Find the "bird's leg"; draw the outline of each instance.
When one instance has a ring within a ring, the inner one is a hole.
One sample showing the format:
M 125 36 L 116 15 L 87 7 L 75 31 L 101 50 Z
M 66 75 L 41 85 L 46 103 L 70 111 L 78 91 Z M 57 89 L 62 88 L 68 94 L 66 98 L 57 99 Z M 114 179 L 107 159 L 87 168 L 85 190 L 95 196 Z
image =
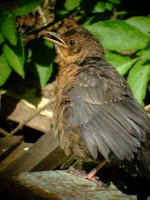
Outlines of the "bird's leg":
M 96 173 L 107 163 L 107 160 L 104 159 L 103 161 L 98 164 L 98 166 L 91 170 L 86 176 L 87 179 L 93 181 L 91 180 L 96 179 L 94 178 Z
M 93 169 L 88 173 L 87 173 L 84 171 L 79 170 L 74 168 L 75 167 L 70 167 L 69 169 L 70 173 L 74 174 L 80 177 L 87 179 L 91 181 L 96 182 L 97 177 L 95 177 L 95 175 L 107 162 L 107 160 L 103 160 L 102 162 L 98 164 L 98 166 Z

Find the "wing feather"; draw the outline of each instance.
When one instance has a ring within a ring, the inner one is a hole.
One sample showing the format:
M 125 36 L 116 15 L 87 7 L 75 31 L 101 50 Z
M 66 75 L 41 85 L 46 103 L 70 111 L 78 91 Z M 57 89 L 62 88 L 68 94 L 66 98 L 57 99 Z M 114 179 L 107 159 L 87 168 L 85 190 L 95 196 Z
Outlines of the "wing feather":
M 99 151 L 108 161 L 110 159 L 110 155 L 115 154 L 119 159 L 124 160 L 122 159 L 130 160 L 134 158 L 134 153 L 137 153 L 141 146 L 141 142 L 145 142 L 146 134 L 150 132 L 150 122 L 144 110 L 134 99 L 131 95 L 125 80 L 115 81 L 116 77 L 120 76 L 117 72 L 113 71 L 114 75 L 113 77 L 107 74 L 107 78 L 99 73 L 95 73 L 98 75 L 94 75 L 92 70 L 88 72 L 82 71 L 82 76 L 79 75 L 75 85 L 68 93 L 71 100 L 73 104 L 72 111 L 74 116 L 74 120 L 76 124 L 79 128 L 81 135 L 90 153 L 96 160 Z M 93 84 L 89 84 L 89 80 L 93 81 Z

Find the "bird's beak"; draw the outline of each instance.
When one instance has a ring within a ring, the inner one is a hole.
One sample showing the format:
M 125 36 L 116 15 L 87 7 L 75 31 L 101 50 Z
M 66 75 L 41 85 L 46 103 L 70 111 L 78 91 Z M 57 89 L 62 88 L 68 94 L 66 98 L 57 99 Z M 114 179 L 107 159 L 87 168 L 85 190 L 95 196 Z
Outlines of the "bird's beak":
M 62 41 L 60 34 L 54 32 L 48 31 L 50 32 L 47 32 L 44 36 L 45 39 L 50 41 L 54 43 L 55 44 L 60 45 L 66 47 L 67 47 L 66 43 L 65 43 L 63 39 Z

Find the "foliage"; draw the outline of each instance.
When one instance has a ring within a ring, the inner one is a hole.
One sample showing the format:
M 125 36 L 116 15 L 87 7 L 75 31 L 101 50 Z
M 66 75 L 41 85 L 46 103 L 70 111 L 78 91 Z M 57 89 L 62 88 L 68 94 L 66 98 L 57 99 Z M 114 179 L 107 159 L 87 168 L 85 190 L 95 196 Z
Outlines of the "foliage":
M 62 22 L 67 19 L 71 19 L 78 25 L 85 27 L 94 34 L 102 43 L 105 49 L 107 59 L 122 75 L 126 76 L 129 84 L 135 96 L 140 103 L 143 104 L 148 90 L 148 85 L 150 78 L 150 17 L 148 17 L 148 11 L 141 6 L 143 5 L 149 7 L 145 2 L 145 0 L 141 3 L 139 7 L 136 7 L 134 0 L 128 1 L 126 3 L 122 0 L 104 0 L 100 1 L 76 0 L 77 1 L 69 0 L 56 1 L 49 0 L 48 8 L 54 15 L 54 19 L 47 23 L 47 27 L 53 29 L 58 22 Z M 27 77 L 27 73 L 35 77 L 35 78 L 39 83 L 41 87 L 44 87 L 47 83 L 52 73 L 54 53 L 53 55 L 53 46 L 42 39 L 35 38 L 34 40 L 30 40 L 27 45 L 24 41 L 32 31 L 30 29 L 20 33 L 16 24 L 19 17 L 32 15 L 36 18 L 35 10 L 38 6 L 45 15 L 45 19 L 48 20 L 44 6 L 46 1 L 38 0 L 16 0 L 14 4 L 15 9 L 3 3 L 0 4 L 0 83 L 1 87 L 5 83 L 12 72 L 13 71 L 23 78 Z M 39 27 L 44 29 L 45 22 Z M 35 29 L 32 27 L 34 32 Z

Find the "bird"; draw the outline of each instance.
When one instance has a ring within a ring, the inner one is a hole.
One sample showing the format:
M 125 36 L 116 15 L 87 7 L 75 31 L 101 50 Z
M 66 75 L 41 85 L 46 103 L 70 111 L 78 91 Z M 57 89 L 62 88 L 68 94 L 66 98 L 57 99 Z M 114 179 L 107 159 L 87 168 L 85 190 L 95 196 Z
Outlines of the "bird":
M 75 28 L 77 29 L 72 29 L 62 34 L 50 31 L 45 32 L 44 38 L 54 43 L 56 50 L 56 61 L 59 67 L 58 78 L 58 88 L 56 94 L 56 99 L 54 106 L 53 131 L 59 135 L 60 143 L 62 148 L 67 155 L 73 153 L 76 157 L 85 159 L 90 157 L 93 160 L 98 160 L 99 155 L 102 155 L 104 160 L 94 171 L 91 176 L 88 176 L 90 180 L 104 164 L 116 161 L 122 165 L 130 175 L 139 176 L 143 178 L 150 179 L 150 120 L 143 106 L 139 104 L 133 95 L 125 78 L 119 74 L 117 70 L 106 60 L 103 46 L 99 40 L 85 28 Z

